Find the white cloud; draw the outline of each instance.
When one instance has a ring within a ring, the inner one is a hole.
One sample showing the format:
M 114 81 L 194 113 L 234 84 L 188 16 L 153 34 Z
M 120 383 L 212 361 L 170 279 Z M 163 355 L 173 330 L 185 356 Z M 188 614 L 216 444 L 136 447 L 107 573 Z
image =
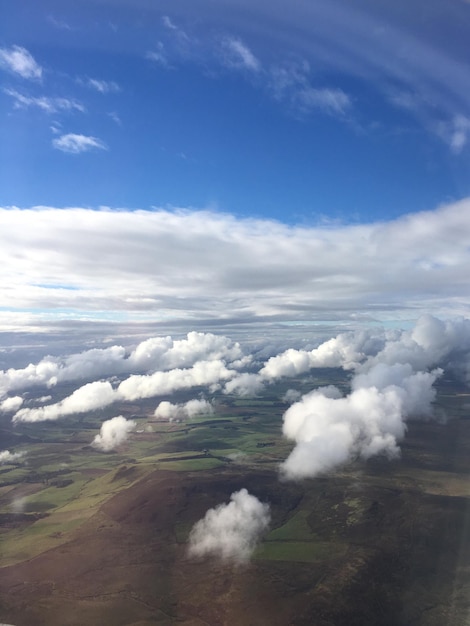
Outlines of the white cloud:
M 262 535 L 268 528 L 270 521 L 270 505 L 261 502 L 244 488 L 239 491 L 232 493 L 230 503 L 218 505 L 217 507 L 208 510 L 203 518 L 195 524 L 190 534 L 188 551 L 190 556 L 195 557 L 213 556 L 240 564 L 248 561 Z
M 204 399 L 192 399 L 185 403 L 176 404 L 166 401 L 161 401 L 155 410 L 154 414 L 156 418 L 172 420 L 177 419 L 193 418 L 199 415 L 210 415 L 214 413 L 213 405 L 208 401 Z
M 148 60 L 153 61 L 165 68 L 170 68 L 170 64 L 166 53 L 164 45 L 162 42 L 157 42 L 157 49 L 148 51 L 147 50 L 146 57 Z
M 56 113 L 62 111 L 77 111 L 84 112 L 85 108 L 81 103 L 73 99 L 57 97 L 44 97 L 46 96 L 36 97 L 26 96 L 13 89 L 4 89 L 3 91 L 14 99 L 15 103 L 15 108 L 21 108 L 36 107 L 48 113 Z
M 316 109 L 321 109 L 328 113 L 336 115 L 343 114 L 351 107 L 352 103 L 350 98 L 343 90 L 336 88 L 318 88 L 308 87 L 298 91 L 294 94 L 293 101 L 300 109 L 306 112 Z
M 260 375 L 251 373 L 244 372 L 236 375 L 236 376 L 224 384 L 224 393 L 229 394 L 233 394 L 241 396 L 255 396 L 263 389 L 264 381 Z
M 107 150 L 106 144 L 96 137 L 79 134 L 70 133 L 60 136 L 59 138 L 53 139 L 52 144 L 55 148 L 67 153 L 76 154 L 96 149 Z
M 72 30 L 71 26 L 64 20 L 63 19 L 59 19 L 52 15 L 48 15 L 47 19 L 52 25 L 59 29 L 64 30 Z
M 343 116 L 352 106 L 351 97 L 341 89 L 329 87 L 313 87 L 310 80 L 310 64 L 305 60 L 300 61 L 291 61 L 272 66 L 269 73 L 268 86 L 272 94 L 277 100 L 287 102 L 295 110 L 304 113 L 308 113 L 319 110 L 332 115 Z
M 174 339 L 170 336 L 162 337 L 153 337 L 142 341 L 133 349 L 126 350 L 123 346 L 115 345 L 100 349 L 96 348 L 62 357 L 46 356 L 37 363 L 31 363 L 24 368 L 0 370 L 0 397 L 12 391 L 42 385 L 53 387 L 59 382 L 81 380 L 89 380 L 127 373 L 145 373 L 149 371 L 164 370 L 193 366 L 197 361 L 223 360 L 235 368 L 244 362 L 240 345 L 224 336 L 192 331 L 183 339 Z
M 222 58 L 225 65 L 239 69 L 244 69 L 255 72 L 258 72 L 261 68 L 260 62 L 246 45 L 239 38 L 227 37 L 222 41 Z
M 167 371 L 159 371 L 149 375 L 132 375 L 121 382 L 116 390 L 109 381 L 97 381 L 83 385 L 59 402 L 41 407 L 20 409 L 13 417 L 13 422 L 35 422 L 55 420 L 68 415 L 77 414 L 99 409 L 106 407 L 117 401 L 130 401 L 162 395 L 170 394 L 180 389 L 189 389 L 195 387 L 207 387 L 211 390 L 218 388 L 219 384 L 228 380 L 236 375 L 236 371 L 228 369 L 223 361 L 219 360 L 199 361 L 189 368 L 183 369 L 177 368 Z M 194 409 L 194 402 L 191 408 Z
M 13 396 L 15 397 L 10 397 L 0 402 L 0 412 L 6 413 L 9 412 L 16 412 L 20 408 L 23 403 L 23 398 L 19 396 Z
M 455 115 L 450 121 L 444 122 L 440 122 L 437 126 L 437 133 L 449 146 L 449 147 L 454 154 L 460 154 L 467 144 L 470 136 L 470 118 L 462 115 Z
M 177 390 L 203 386 L 216 387 L 221 381 L 225 381 L 234 376 L 236 372 L 227 368 L 224 362 L 217 360 L 210 361 L 199 361 L 190 368 L 184 369 L 176 368 L 169 371 L 159 372 L 149 375 L 133 375 L 121 382 L 117 390 L 118 395 L 123 399 L 131 401 L 141 398 L 147 398 L 172 393 Z
M 170 319 L 185 320 L 188 325 L 199 319 L 226 321 L 287 320 L 356 320 L 358 315 L 382 319 L 416 318 L 425 311 L 444 317 L 467 313 L 470 302 L 467 286 L 470 257 L 470 200 L 466 200 L 426 212 L 411 214 L 394 220 L 361 225 L 289 226 L 266 220 L 241 219 L 215 212 L 182 210 L 119 211 L 70 208 L 65 211 L 40 207 L 29 210 L 0 209 L 0 260 L 3 276 L 0 288 L 0 298 L 16 309 L 47 311 L 53 316 L 58 308 L 109 318 L 131 312 L 133 319 L 165 320 Z M 75 289 L 57 289 L 56 285 L 72 285 Z
M 366 459 L 377 454 L 386 454 L 389 458 L 399 455 L 398 442 L 403 438 L 406 430 L 405 421 L 409 416 L 430 415 L 435 393 L 432 385 L 442 371 L 412 373 L 411 366 L 383 366 L 381 373 L 383 377 L 382 384 L 378 385 L 380 376 L 376 376 L 377 372 L 370 372 L 369 377 L 354 381 L 352 393 L 345 397 L 338 397 L 339 393 L 326 392 L 320 388 L 308 394 L 288 409 L 284 416 L 283 431 L 286 437 L 295 441 L 297 445 L 282 466 L 282 471 L 285 476 L 292 479 L 311 477 L 334 468 L 358 456 Z
M 128 420 L 122 416 L 118 416 L 105 421 L 100 428 L 100 434 L 96 435 L 92 443 L 92 446 L 104 452 L 112 451 L 126 441 L 129 435 L 136 427 L 136 422 L 132 420 Z
M 77 389 L 69 396 L 57 403 L 35 408 L 24 408 L 19 410 L 13 417 L 13 422 L 38 422 L 56 420 L 64 416 L 82 413 L 106 407 L 116 401 L 117 397 L 110 383 L 105 381 L 96 381 L 85 385 Z
M 0 67 L 9 71 L 17 74 L 26 79 L 40 79 L 42 76 L 42 68 L 35 60 L 28 50 L 19 46 L 15 45 L 10 48 L 0 48 Z
M 25 454 L 25 452 L 21 452 L 13 453 L 7 450 L 2 450 L 4 451 L 0 451 L 0 465 L 3 464 L 13 464 L 18 462 Z
M 86 80 L 79 79 L 81 83 L 103 94 L 119 92 L 121 90 L 119 85 L 113 81 L 100 80 L 91 78 L 88 77 Z
M 432 404 L 435 398 L 434 382 L 442 373 L 441 365 L 470 381 L 470 320 L 462 319 L 443 321 L 428 315 L 422 317 L 411 330 L 385 333 L 381 340 L 370 332 L 370 341 L 366 341 L 368 333 L 362 333 L 360 343 L 357 335 L 349 333 L 342 336 L 342 347 L 347 348 L 348 341 L 352 350 L 343 349 L 334 364 L 354 368 L 355 374 L 351 382 L 351 393 L 345 397 L 338 397 L 338 392 L 325 389 L 315 390 L 290 407 L 284 415 L 284 434 L 297 443 L 294 450 L 283 465 L 284 474 L 292 479 L 312 476 L 331 469 L 358 456 L 365 458 L 381 452 L 393 457 L 399 453 L 398 443 L 405 433 L 407 419 L 433 416 Z M 290 375 L 289 363 L 297 361 L 288 358 L 288 352 L 267 362 L 273 366 L 268 370 L 271 375 Z M 338 343 L 340 336 L 303 355 L 329 354 L 323 350 L 324 345 Z M 312 366 L 308 357 L 303 372 Z M 363 348 L 362 354 L 356 352 L 359 345 Z

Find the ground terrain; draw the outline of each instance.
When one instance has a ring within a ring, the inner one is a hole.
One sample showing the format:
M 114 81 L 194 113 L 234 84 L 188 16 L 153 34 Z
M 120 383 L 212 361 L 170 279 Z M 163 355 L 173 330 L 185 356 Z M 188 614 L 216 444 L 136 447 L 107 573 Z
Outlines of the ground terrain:
M 470 554 L 468 536 L 470 517 L 470 394 L 449 377 L 440 381 L 436 408 L 443 422 L 410 422 L 400 460 L 376 458 L 364 463 L 357 461 L 333 473 L 297 483 L 279 481 L 278 467 L 293 446 L 281 436 L 282 414 L 287 405 L 279 399 L 289 386 L 306 392 L 316 385 L 333 383 L 348 388 L 348 380 L 340 370 L 321 370 L 314 375 L 271 386 L 262 397 L 243 399 L 215 394 L 215 413 L 185 422 L 158 422 L 151 416 L 159 399 L 184 402 L 195 393 L 110 407 L 106 410 L 47 423 L 13 426 L 5 419 L 1 424 L 2 448 L 23 449 L 27 453 L 22 464 L 0 466 L 0 621 L 18 626 L 148 626 L 156 624 L 225 625 L 361 626 L 366 625 L 455 626 L 470 624 Z M 228 500 L 231 493 L 243 487 L 271 506 L 272 524 L 249 565 L 237 567 L 212 559 L 192 560 L 186 555 L 189 529 L 211 507 Z M 102 421 L 119 413 L 137 420 L 139 428 L 118 451 L 104 455 L 89 446 Z M 65 396 L 71 391 L 65 384 L 58 392 Z

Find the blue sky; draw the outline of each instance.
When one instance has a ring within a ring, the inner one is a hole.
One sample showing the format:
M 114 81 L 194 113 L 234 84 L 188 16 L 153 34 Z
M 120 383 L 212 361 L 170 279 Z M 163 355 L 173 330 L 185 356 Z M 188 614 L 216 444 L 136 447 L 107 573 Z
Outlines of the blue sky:
M 470 97 L 459 97 L 470 85 L 449 85 L 446 78 L 470 61 L 462 20 L 470 27 L 470 6 L 462 2 L 396 8 L 393 16 L 365 3 L 294 3 L 289 11 L 280 3 L 222 2 L 216 12 L 210 2 L 195 2 L 4 2 L 1 41 L 4 51 L 18 45 L 28 51 L 41 69 L 41 77 L 25 78 L 14 72 L 3 72 L 1 101 L 3 134 L 1 196 L 2 205 L 119 206 L 147 208 L 153 205 L 211 207 L 241 215 L 268 216 L 295 222 L 328 218 L 356 221 L 393 217 L 466 196 L 469 192 Z M 102 146 L 73 156 L 53 147 L 53 140 L 70 133 L 97 138 Z M 51 101 L 49 111 L 40 108 L 34 98 L 61 98 L 77 105 L 67 110 Z M 449 35 L 441 36 L 443 15 Z
M 104 206 L 122 213 L 185 210 L 188 221 L 204 212 L 208 233 L 219 232 L 221 215 L 242 233 L 250 219 L 267 220 L 264 232 L 276 231 L 269 219 L 286 225 L 281 237 L 290 243 L 298 236 L 324 240 L 336 234 L 333 245 L 343 249 L 345 267 L 335 277 L 347 275 L 347 254 L 339 241 L 358 234 L 347 229 L 369 224 L 368 236 L 387 223 L 394 233 L 403 216 L 429 212 L 431 223 L 439 210 L 463 200 L 458 212 L 468 214 L 470 147 L 470 3 L 463 0 L 404 3 L 324 1 L 206 0 L 191 1 L 103 0 L 21 2 L 2 0 L 0 27 L 0 113 L 2 136 L 0 179 L 0 207 L 46 207 L 96 210 Z M 12 268 L 12 281 L 49 291 L 54 311 L 99 312 L 100 317 L 135 308 L 121 304 L 115 309 L 57 299 L 57 284 L 80 298 L 84 279 L 46 270 L 31 277 Z M 324 319 L 336 319 L 346 300 L 349 315 L 354 315 L 354 304 L 345 294 L 352 284 L 349 276 L 343 295 L 298 306 L 291 319 L 306 319 L 313 312 Z M 365 315 L 374 307 L 389 309 L 416 307 L 400 288 L 391 299 L 374 284 Z M 160 320 L 185 307 L 160 303 L 165 279 L 160 277 L 150 297 L 160 304 L 138 306 L 156 311 Z M 15 311 L 45 310 L 41 299 L 13 297 L 4 307 Z M 238 278 L 237 305 L 258 317 L 280 314 L 270 306 L 250 308 Z M 281 274 L 270 266 L 260 270 L 258 290 L 269 289 Z M 414 262 L 430 271 L 448 263 L 448 258 L 430 259 L 424 252 Z M 195 317 L 200 304 L 183 291 L 178 296 Z M 429 287 L 426 296 L 438 313 L 441 294 Z M 194 255 L 188 263 L 199 268 L 200 250 L 192 240 Z M 448 246 L 466 249 L 466 242 L 450 238 Z M 101 218 L 84 219 L 91 233 Z M 30 241 L 31 250 L 43 250 L 44 242 Z M 374 252 L 368 250 L 364 265 L 375 262 Z M 58 218 L 56 236 L 67 238 Z M 123 254 L 127 254 L 129 240 L 120 239 Z M 451 297 L 460 298 L 460 278 Z M 186 254 L 184 249 L 174 263 L 179 267 Z M 274 255 L 277 243 L 263 243 Z M 461 299 L 455 311 L 466 312 Z M 388 261 L 386 273 L 393 272 L 393 261 Z M 13 235 L 22 224 L 14 219 Z M 202 283 L 207 278 L 202 269 L 198 275 Z M 22 239 L 15 241 L 19 257 Z M 252 229 L 245 237 L 258 237 Z

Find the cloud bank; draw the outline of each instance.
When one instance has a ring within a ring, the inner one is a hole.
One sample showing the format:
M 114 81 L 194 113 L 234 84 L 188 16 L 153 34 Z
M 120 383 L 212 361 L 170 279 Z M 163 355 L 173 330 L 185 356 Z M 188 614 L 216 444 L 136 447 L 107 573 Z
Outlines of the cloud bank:
M 100 428 L 100 433 L 96 435 L 92 443 L 93 447 L 101 451 L 106 452 L 114 450 L 127 440 L 129 433 L 133 431 L 136 426 L 136 422 L 132 420 L 128 420 L 122 416 L 118 416 L 105 421 Z
M 192 331 L 183 339 L 174 339 L 170 336 L 149 338 L 141 342 L 133 349 L 127 349 L 119 345 L 115 345 L 102 349 L 93 349 L 62 357 L 46 356 L 37 363 L 18 369 L 0 370 L 0 398 L 9 392 L 40 385 L 51 387 L 63 381 L 88 380 L 122 374 L 166 370 L 193 365 L 198 361 L 223 360 L 230 363 L 235 367 L 243 363 L 243 354 L 239 344 L 224 336 L 210 333 L 200 333 Z
M 85 314 L 94 319 L 119 319 L 130 312 L 135 320 L 178 320 L 189 325 L 194 319 L 223 322 L 342 320 L 415 318 L 427 312 L 446 317 L 465 314 L 470 304 L 467 286 L 467 270 L 470 263 L 470 200 L 466 200 L 430 211 L 412 214 L 392 221 L 358 225 L 290 226 L 267 220 L 242 219 L 216 212 L 184 210 L 118 211 L 69 208 L 65 211 L 41 207 L 31 210 L 1 209 L 0 258 L 4 272 L 0 295 L 16 309 L 36 310 L 38 318 L 61 316 L 59 309 L 67 308 L 78 320 Z M 21 267 L 15 260 L 23 249 L 28 249 L 28 257 L 21 256 Z
M 221 504 L 214 508 L 207 511 L 204 517 L 195 524 L 190 533 L 188 552 L 191 557 L 197 557 L 212 556 L 238 564 L 247 563 L 263 533 L 267 531 L 270 521 L 270 505 L 261 502 L 244 488 L 239 491 L 232 493 L 229 504 Z

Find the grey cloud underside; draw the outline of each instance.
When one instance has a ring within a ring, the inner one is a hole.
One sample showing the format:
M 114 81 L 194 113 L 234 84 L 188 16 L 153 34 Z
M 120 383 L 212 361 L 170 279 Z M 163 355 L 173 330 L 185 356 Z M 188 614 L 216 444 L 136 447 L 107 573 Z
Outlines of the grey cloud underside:
M 43 312 L 63 308 L 75 310 L 77 317 L 87 312 L 140 312 L 163 322 L 169 316 L 189 320 L 306 319 L 327 312 L 325 319 L 333 320 L 353 314 L 378 314 L 401 308 L 446 315 L 464 312 L 470 300 L 467 295 L 468 267 L 470 260 L 470 201 L 465 200 L 436 210 L 407 216 L 391 222 L 362 225 L 339 225 L 324 227 L 290 227 L 275 222 L 237 219 L 231 216 L 203 211 L 120 211 L 75 209 L 61 210 L 42 208 L 29 211 L 1 210 L 0 257 L 5 276 L 0 293 L 13 309 L 39 309 Z

